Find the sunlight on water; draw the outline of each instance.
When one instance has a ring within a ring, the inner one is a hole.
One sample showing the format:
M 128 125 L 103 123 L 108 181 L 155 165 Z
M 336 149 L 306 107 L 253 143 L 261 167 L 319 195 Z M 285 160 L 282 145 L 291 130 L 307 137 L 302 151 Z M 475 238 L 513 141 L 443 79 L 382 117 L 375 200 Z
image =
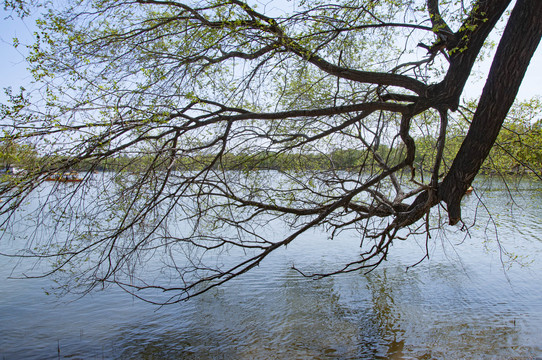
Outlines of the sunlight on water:
M 304 270 L 330 270 L 337 263 L 356 259 L 359 239 L 347 236 L 330 242 L 315 230 L 263 262 L 260 267 L 218 289 L 186 302 L 158 309 L 134 299 L 117 289 L 109 289 L 72 302 L 46 295 L 43 289 L 50 286 L 49 279 L 7 280 L 14 261 L 0 257 L 0 356 L 6 359 L 42 358 L 204 359 L 493 359 L 542 357 L 542 289 L 540 285 L 542 242 L 541 208 L 542 196 L 538 190 L 527 188 L 512 201 L 503 189 L 493 186 L 491 190 L 477 189 L 477 194 L 464 200 L 466 224 L 472 225 L 473 214 L 480 198 L 491 211 L 492 220 L 478 208 L 477 220 L 467 233 L 456 228 L 434 235 L 430 243 L 430 259 L 413 268 L 406 269 L 424 255 L 425 237 L 396 242 L 387 263 L 369 274 L 354 273 L 315 281 L 304 278 L 290 267 L 294 264 Z M 507 262 L 493 237 L 496 224 L 502 249 L 517 256 L 521 263 Z

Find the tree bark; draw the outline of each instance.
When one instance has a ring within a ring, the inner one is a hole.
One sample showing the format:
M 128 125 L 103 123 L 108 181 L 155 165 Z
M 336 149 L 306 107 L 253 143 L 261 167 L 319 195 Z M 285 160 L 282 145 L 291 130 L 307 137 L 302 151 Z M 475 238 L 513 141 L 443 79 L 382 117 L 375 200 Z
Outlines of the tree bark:
M 447 48 L 452 48 L 450 56 L 450 66 L 443 81 L 430 90 L 429 100 L 446 106 L 453 111 L 457 110 L 464 88 L 482 48 L 490 33 L 495 27 L 512 0 L 480 0 L 476 3 L 475 8 L 459 30 L 453 37 L 457 42 L 447 44 Z
M 531 59 L 542 37 L 542 0 L 518 0 L 512 12 L 500 42 L 471 125 L 464 141 L 447 175 L 438 188 L 438 200 L 447 203 L 450 224 L 456 224 L 461 218 L 460 202 L 467 189 L 471 184 L 489 153 L 497 137 L 506 116 L 515 99 L 522 81 Z

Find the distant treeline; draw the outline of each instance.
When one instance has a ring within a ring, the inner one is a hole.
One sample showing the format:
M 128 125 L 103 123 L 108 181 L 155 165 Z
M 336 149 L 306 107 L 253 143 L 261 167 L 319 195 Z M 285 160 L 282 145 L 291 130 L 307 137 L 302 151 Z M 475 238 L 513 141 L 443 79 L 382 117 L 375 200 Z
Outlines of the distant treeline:
M 87 170 L 91 168 L 104 171 L 113 171 L 126 170 L 138 172 L 152 167 L 158 170 L 164 170 L 168 168 L 179 171 L 186 170 L 199 170 L 209 167 L 217 169 L 234 170 L 342 170 L 353 171 L 378 166 L 373 154 L 369 151 L 356 149 L 340 149 L 327 153 L 289 153 L 259 152 L 251 154 L 237 154 L 227 153 L 220 156 L 212 155 L 203 155 L 183 156 L 176 158 L 172 165 L 171 159 L 166 156 L 158 157 L 148 155 L 112 157 L 100 162 L 97 167 L 90 161 L 81 161 L 74 170 Z M 401 150 L 391 149 L 382 146 L 379 152 L 392 166 L 401 160 Z
M 172 160 L 167 151 L 160 155 L 142 152 L 138 154 L 115 156 L 102 159 L 76 159 L 65 156 L 41 157 L 31 146 L 0 142 L 0 165 L 4 168 L 10 166 L 26 169 L 60 168 L 64 164 L 77 171 L 124 171 L 137 172 L 146 171 L 151 168 L 158 171 L 168 169 L 180 171 L 187 170 L 199 170 L 209 167 L 216 169 L 235 170 L 325 170 L 372 171 L 381 167 L 380 162 L 384 161 L 389 168 L 399 163 L 405 156 L 404 146 L 389 147 L 385 145 L 380 145 L 376 154 L 367 149 L 337 149 L 328 153 L 288 153 L 284 152 L 226 153 L 219 156 L 208 154 L 196 154 L 177 156 Z M 540 172 L 542 168 L 542 132 L 540 123 L 530 126 L 515 123 L 503 129 L 496 144 L 482 167 L 481 172 L 486 174 L 499 173 L 519 173 Z M 416 154 L 414 165 L 418 171 L 428 172 L 432 171 L 436 149 L 436 139 L 430 136 L 416 138 Z M 458 133 L 447 138 L 441 172 L 445 172 L 452 163 L 455 156 L 460 147 L 464 137 L 464 133 Z

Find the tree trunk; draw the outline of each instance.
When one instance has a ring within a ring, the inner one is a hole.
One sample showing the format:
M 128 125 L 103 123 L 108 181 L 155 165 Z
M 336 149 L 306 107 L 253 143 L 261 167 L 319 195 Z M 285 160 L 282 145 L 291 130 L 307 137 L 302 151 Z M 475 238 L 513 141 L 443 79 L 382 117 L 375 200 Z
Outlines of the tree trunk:
M 467 189 L 471 184 L 489 153 L 497 137 L 506 116 L 515 99 L 521 83 L 529 64 L 542 36 L 542 0 L 518 0 L 512 12 L 502 38 L 500 42 L 471 125 L 464 141 L 447 175 L 439 186 L 437 198 L 447 204 L 450 224 L 456 224 L 461 218 L 460 202 Z

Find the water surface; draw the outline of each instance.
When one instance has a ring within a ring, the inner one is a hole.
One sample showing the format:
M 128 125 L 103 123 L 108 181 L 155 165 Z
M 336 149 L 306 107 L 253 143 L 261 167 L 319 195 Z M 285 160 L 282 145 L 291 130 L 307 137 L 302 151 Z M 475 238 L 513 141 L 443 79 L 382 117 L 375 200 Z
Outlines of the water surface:
M 330 241 L 317 231 L 309 233 L 264 261 L 261 266 L 220 288 L 183 303 L 160 308 L 144 303 L 114 287 L 79 299 L 68 297 L 59 299 L 45 292 L 51 284 L 49 279 L 16 280 L 8 278 L 15 260 L 0 256 L 0 356 L 5 359 L 91 358 L 146 359 L 271 359 L 284 358 L 307 359 L 524 359 L 542 357 L 542 204 L 541 183 L 512 181 L 513 198 L 502 182 L 486 180 L 478 182 L 476 194 L 464 199 L 464 210 L 468 231 L 454 227 L 434 234 L 428 243 L 430 258 L 414 268 L 408 267 L 424 256 L 426 240 L 423 236 L 395 243 L 387 262 L 369 274 L 353 273 L 316 281 L 302 277 L 291 266 L 317 271 L 332 269 L 335 264 L 356 259 L 359 239 L 347 236 Z M 479 198 L 490 211 L 491 217 L 481 208 Z M 3 237 L 1 246 L 10 246 L 9 241 Z

